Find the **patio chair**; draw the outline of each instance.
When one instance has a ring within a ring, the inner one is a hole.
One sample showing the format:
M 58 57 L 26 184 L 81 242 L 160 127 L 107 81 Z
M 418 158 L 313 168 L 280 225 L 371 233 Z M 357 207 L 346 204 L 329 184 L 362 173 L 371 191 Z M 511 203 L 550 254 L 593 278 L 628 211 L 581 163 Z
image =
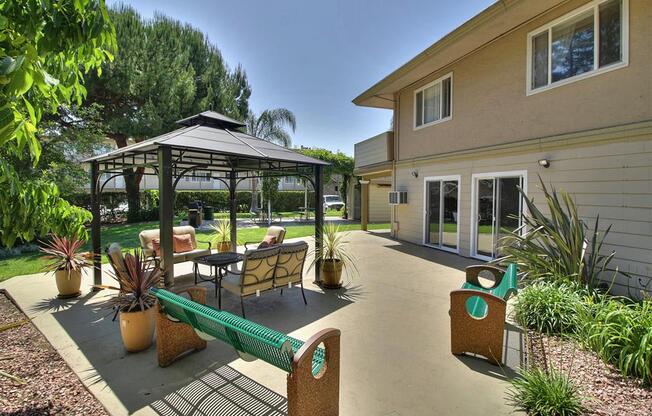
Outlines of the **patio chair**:
M 201 303 L 205 298 L 206 289 L 202 287 L 194 287 L 190 293 L 193 301 L 165 290 L 153 288 L 149 290 L 158 298 L 157 329 L 156 341 L 159 365 L 163 367 L 170 365 L 175 359 L 185 356 L 188 351 L 205 349 L 206 341 L 217 339 L 233 347 L 239 356 L 246 361 L 260 359 L 288 373 L 287 378 L 287 416 L 337 416 L 339 412 L 340 358 L 340 331 L 332 328 L 321 330 L 304 342 L 272 329 L 224 311 L 217 310 Z
M 264 243 L 271 245 L 282 244 L 286 233 L 286 228 L 279 226 L 270 226 L 267 231 L 265 236 L 261 242 L 244 242 L 245 249 L 249 249 L 248 245 L 256 245 L 254 244 L 260 245 Z
M 222 288 L 240 297 L 241 309 L 243 318 L 245 317 L 244 302 L 245 297 L 253 295 L 259 296 L 261 292 L 269 290 L 274 288 L 274 275 L 279 254 L 280 249 L 279 245 L 274 247 L 251 250 L 245 252 L 241 270 L 228 271 L 223 278 L 218 280 L 218 308 L 221 308 L 221 290 Z
M 305 305 L 307 302 L 304 291 L 302 274 L 308 249 L 308 244 L 304 241 L 299 241 L 294 243 L 281 244 L 274 276 L 274 287 L 279 288 L 282 296 L 284 286 L 292 287 L 291 285 L 298 282 L 301 286 L 301 292 Z
M 484 356 L 493 364 L 500 365 L 503 357 L 503 342 L 507 300 L 517 293 L 517 264 L 510 264 L 505 271 L 493 266 L 488 265 L 470 266 L 466 268 L 466 280 L 461 289 L 450 292 L 451 348 L 452 353 L 458 355 L 468 352 Z M 480 271 L 489 271 L 495 276 L 494 284 L 489 287 L 483 286 L 479 281 L 479 275 Z

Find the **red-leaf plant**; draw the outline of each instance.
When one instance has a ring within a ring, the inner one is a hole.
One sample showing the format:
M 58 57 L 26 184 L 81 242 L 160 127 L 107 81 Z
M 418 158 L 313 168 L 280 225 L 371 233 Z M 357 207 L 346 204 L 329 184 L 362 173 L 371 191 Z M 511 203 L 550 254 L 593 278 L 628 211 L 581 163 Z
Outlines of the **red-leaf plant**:
M 69 276 L 72 271 L 80 271 L 84 268 L 88 267 L 92 265 L 89 260 L 80 250 L 85 241 L 73 236 L 70 238 L 53 235 L 50 241 L 42 243 L 45 245 L 39 250 L 46 254 L 45 258 L 51 261 L 44 266 L 43 270 L 49 272 L 55 272 L 61 270 L 66 270 Z
M 154 306 L 156 302 L 156 297 L 149 293 L 149 289 L 156 286 L 160 281 L 161 277 L 161 273 L 160 269 L 144 256 L 141 250 L 137 249 L 132 254 L 128 253 L 124 256 L 124 268 L 120 267 L 116 268 L 114 273 L 110 274 L 119 283 L 120 287 L 109 287 L 114 289 L 119 290 L 119 294 L 112 300 L 112 304 L 120 311 L 127 312 L 140 311 L 144 311 Z

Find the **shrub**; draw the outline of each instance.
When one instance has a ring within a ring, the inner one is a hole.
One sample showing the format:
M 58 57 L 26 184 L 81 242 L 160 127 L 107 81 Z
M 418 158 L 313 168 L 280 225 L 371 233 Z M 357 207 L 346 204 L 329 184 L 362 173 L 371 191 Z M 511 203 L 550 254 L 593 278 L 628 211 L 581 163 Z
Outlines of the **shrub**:
M 544 215 L 531 200 L 519 189 L 528 208 L 528 213 L 523 215 L 523 224 L 527 231 L 521 234 L 522 228 L 500 240 L 500 249 L 504 256 L 499 262 L 516 262 L 520 270 L 526 273 L 524 279 L 535 280 L 550 280 L 570 278 L 592 287 L 597 283 L 599 275 L 609 269 L 609 264 L 614 256 L 614 252 L 607 255 L 601 254 L 604 241 L 610 230 L 610 225 L 603 233 L 599 233 L 599 215 L 591 228 L 579 217 L 576 206 L 570 195 L 564 192 L 549 191 L 541 179 L 539 178 L 550 216 Z
M 576 283 L 537 282 L 532 284 L 520 293 L 515 302 L 514 307 L 515 319 L 521 325 L 548 334 L 560 335 L 574 332 L 577 325 L 577 311 L 583 308 L 583 297 L 586 292 Z
M 527 370 L 521 370 L 518 377 L 511 381 L 512 385 L 508 392 L 508 397 L 520 410 L 524 410 L 531 416 L 568 416 L 581 415 L 584 411 L 581 401 L 579 392 L 574 384 L 564 374 L 553 369 L 547 371 L 537 368 Z
M 648 385 L 652 385 L 652 299 L 649 298 L 638 303 L 627 303 L 615 298 L 602 295 L 594 297 L 584 310 L 579 316 L 578 337 L 579 341 L 598 354 L 604 361 L 612 363 L 620 370 L 622 374 L 640 378 Z

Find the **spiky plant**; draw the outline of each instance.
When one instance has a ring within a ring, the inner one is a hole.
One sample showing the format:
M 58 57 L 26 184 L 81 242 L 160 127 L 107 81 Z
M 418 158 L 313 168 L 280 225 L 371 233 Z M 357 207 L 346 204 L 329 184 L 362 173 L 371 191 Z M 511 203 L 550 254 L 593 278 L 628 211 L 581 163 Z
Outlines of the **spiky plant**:
M 43 242 L 43 246 L 40 250 L 46 254 L 45 258 L 50 261 L 44 267 L 43 271 L 54 272 L 61 270 L 66 270 L 69 276 L 71 272 L 81 271 L 83 268 L 91 266 L 91 262 L 80 251 L 81 247 L 84 245 L 85 241 L 74 237 L 61 237 L 53 235 L 49 241 Z
M 155 266 L 151 260 L 147 260 L 140 249 L 135 249 L 133 254 L 127 253 L 124 257 L 124 270 L 119 269 L 112 273 L 112 277 L 119 283 L 120 287 L 107 287 L 119 290 L 118 295 L 113 299 L 112 303 L 118 310 L 123 312 L 144 311 L 155 305 L 156 297 L 149 293 L 149 289 L 156 286 L 160 281 L 161 277 L 161 272 L 159 268 Z
M 599 232 L 599 215 L 591 228 L 579 216 L 575 203 L 569 194 L 563 191 L 549 190 L 539 176 L 541 186 L 550 215 L 543 214 L 534 203 L 534 199 L 529 199 L 521 189 L 519 190 L 527 206 L 527 213 L 523 215 L 523 227 L 500 240 L 500 251 L 504 256 L 497 262 L 516 262 L 519 268 L 525 272 L 525 278 L 531 280 L 574 280 L 592 287 L 596 284 L 598 277 L 607 270 L 617 272 L 608 267 L 616 252 L 603 255 L 602 251 L 604 242 L 612 226 L 608 226 L 604 232 Z
M 322 229 L 322 247 L 321 252 L 317 252 L 317 249 L 313 250 L 313 259 L 309 269 L 313 267 L 318 263 L 332 262 L 333 263 L 340 263 L 343 269 L 347 275 L 357 275 L 358 271 L 356 263 L 356 258 L 348 252 L 349 241 L 347 238 L 350 233 L 340 232 L 339 226 L 329 222 Z
M 216 224 L 212 224 L 211 228 L 213 232 L 211 241 L 212 245 L 216 246 L 221 243 L 227 243 L 231 241 L 231 221 L 227 219 L 217 220 Z

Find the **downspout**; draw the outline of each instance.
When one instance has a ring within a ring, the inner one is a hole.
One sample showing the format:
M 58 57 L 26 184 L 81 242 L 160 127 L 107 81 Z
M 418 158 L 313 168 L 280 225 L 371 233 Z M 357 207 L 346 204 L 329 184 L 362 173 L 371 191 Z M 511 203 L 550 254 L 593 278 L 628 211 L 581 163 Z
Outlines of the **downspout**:
M 399 152 L 399 148 L 400 104 L 399 94 L 397 92 L 394 96 L 393 130 L 394 135 L 393 140 L 392 174 L 392 190 L 396 191 L 397 184 L 396 161 L 398 158 Z M 398 231 L 396 226 L 397 220 L 397 205 L 392 205 L 390 219 L 391 237 L 398 239 Z

